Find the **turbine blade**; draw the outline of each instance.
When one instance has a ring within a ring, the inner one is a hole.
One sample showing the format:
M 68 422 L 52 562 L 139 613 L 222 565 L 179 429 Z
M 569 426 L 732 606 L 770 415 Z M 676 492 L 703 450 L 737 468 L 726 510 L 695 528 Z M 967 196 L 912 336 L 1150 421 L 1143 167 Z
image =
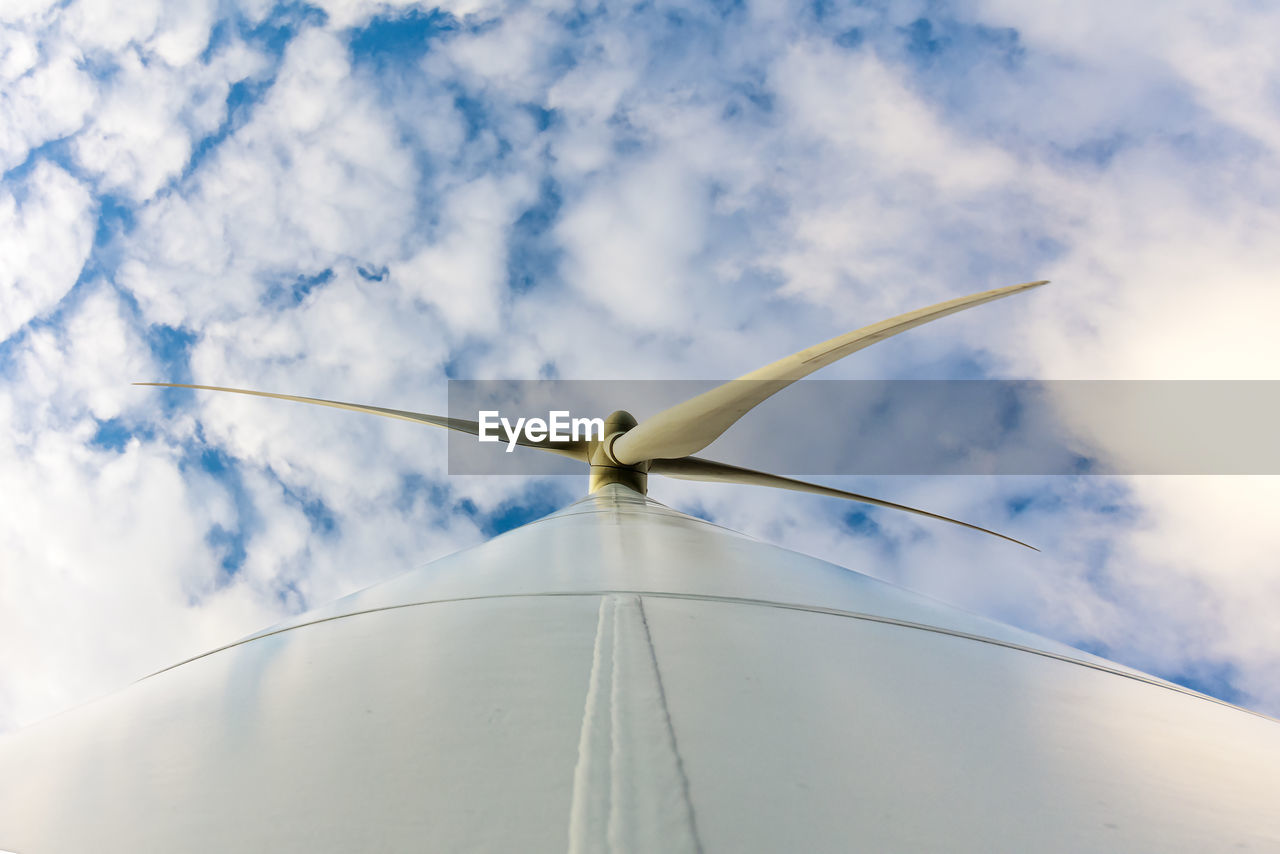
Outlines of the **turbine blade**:
M 477 422 L 368 405 L 234 388 L 189 384 L 144 382 L 132 384 L 136 386 L 145 386 L 207 390 L 293 401 L 354 411 L 415 422 L 430 424 L 473 435 L 479 435 L 480 427 Z M 588 444 L 584 441 L 558 441 L 530 442 L 521 434 L 517 439 L 517 444 L 528 447 L 532 447 L 586 461 Z
M 690 480 L 766 486 L 846 499 L 906 512 L 950 523 L 992 535 L 1036 551 L 1040 549 L 1014 538 L 983 527 L 920 509 L 834 488 L 695 457 L 686 457 L 679 459 L 658 459 L 650 464 L 649 473 Z
M 751 409 L 790 384 L 865 347 L 926 323 L 963 310 L 1044 285 L 1048 281 L 1036 281 L 981 292 L 914 311 L 847 333 L 791 355 L 656 414 L 619 437 L 612 447 L 612 455 L 622 464 L 636 464 L 647 460 L 683 458 L 708 446 Z

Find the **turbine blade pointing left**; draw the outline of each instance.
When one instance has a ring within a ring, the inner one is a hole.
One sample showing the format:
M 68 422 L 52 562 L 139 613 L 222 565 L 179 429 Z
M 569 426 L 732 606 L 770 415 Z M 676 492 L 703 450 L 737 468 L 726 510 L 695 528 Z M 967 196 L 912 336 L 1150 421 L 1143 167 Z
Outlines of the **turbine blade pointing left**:
M 614 457 L 623 464 L 635 464 L 654 459 L 677 459 L 696 453 L 710 444 L 751 409 L 787 386 L 857 351 L 905 331 L 960 311 L 1044 285 L 1048 281 L 1035 281 L 976 293 L 903 314 L 836 337 L 786 357 L 647 418 L 617 439 L 611 449 Z
M 1039 549 L 1017 539 L 983 527 L 913 507 L 790 478 L 694 457 L 656 461 L 651 462 L 649 473 L 689 480 L 766 486 L 846 499 L 906 512 L 980 531 L 1036 551 Z
M 342 409 L 438 426 L 473 435 L 480 435 L 480 425 L 474 421 L 438 416 L 375 406 L 243 389 L 190 384 L 143 382 L 132 385 L 144 386 L 206 390 L 285 400 Z M 531 442 L 521 433 L 517 438 L 517 444 L 536 448 L 585 461 L 587 454 L 587 441 L 557 441 Z

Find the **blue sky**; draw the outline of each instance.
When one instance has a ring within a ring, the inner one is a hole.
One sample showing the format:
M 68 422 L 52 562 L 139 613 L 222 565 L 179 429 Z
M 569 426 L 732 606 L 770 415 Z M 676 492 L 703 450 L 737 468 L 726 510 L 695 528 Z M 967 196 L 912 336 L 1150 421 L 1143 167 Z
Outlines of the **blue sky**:
M 296 406 L 131 388 L 133 380 L 198 381 L 444 412 L 447 378 L 696 379 L 731 377 L 848 329 L 952 296 L 1041 277 L 1054 286 L 878 345 L 822 375 L 830 378 L 1275 379 L 1280 174 L 1280 18 L 1254 4 L 1170 4 L 1138 28 L 1115 3 L 459 2 L 441 5 L 353 0 L 276 4 L 255 0 L 187 3 L 23 0 L 0 10 L 0 473 L 8 487 L 0 534 L 0 646 L 21 653 L 0 658 L 0 730 L 32 721 L 168 664 L 546 513 L 576 497 L 586 480 L 447 476 L 444 437 L 423 428 Z M 739 488 L 655 482 L 655 498 L 737 528 L 1089 649 L 1254 708 L 1280 714 L 1280 579 L 1275 478 L 967 478 L 832 479 L 832 483 L 972 520 L 1038 543 L 1043 557 L 879 512 Z

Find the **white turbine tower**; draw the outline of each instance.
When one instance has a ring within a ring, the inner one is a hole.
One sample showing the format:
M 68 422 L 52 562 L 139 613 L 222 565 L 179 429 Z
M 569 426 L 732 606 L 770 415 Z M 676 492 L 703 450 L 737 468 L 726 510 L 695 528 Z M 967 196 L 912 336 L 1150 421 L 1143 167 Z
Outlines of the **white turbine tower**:
M 614 412 L 603 440 L 540 446 L 591 464 L 591 494 L 551 516 L 146 678 L 122 692 L 0 739 L 0 848 L 17 854 L 252 851 L 893 852 L 1280 851 L 1280 723 L 1018 629 L 962 612 L 848 570 L 748 538 L 666 508 L 644 496 L 647 474 L 768 485 L 858 500 L 955 522 L 914 508 L 693 457 L 765 397 L 847 354 L 927 321 L 1044 283 L 988 291 L 885 321 L 795 354 L 641 422 Z M 243 391 L 474 431 L 476 423 L 375 407 Z

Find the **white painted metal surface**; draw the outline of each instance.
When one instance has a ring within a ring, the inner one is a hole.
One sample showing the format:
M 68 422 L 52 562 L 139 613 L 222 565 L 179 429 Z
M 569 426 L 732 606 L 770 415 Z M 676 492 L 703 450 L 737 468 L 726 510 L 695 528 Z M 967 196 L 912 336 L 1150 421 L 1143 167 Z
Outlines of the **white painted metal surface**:
M 1036 637 L 679 514 L 614 485 L 560 513 L 130 686 L 115 695 L 0 739 L 0 849 L 26 854 L 67 852 L 638 851 L 1280 851 L 1280 724 Z

